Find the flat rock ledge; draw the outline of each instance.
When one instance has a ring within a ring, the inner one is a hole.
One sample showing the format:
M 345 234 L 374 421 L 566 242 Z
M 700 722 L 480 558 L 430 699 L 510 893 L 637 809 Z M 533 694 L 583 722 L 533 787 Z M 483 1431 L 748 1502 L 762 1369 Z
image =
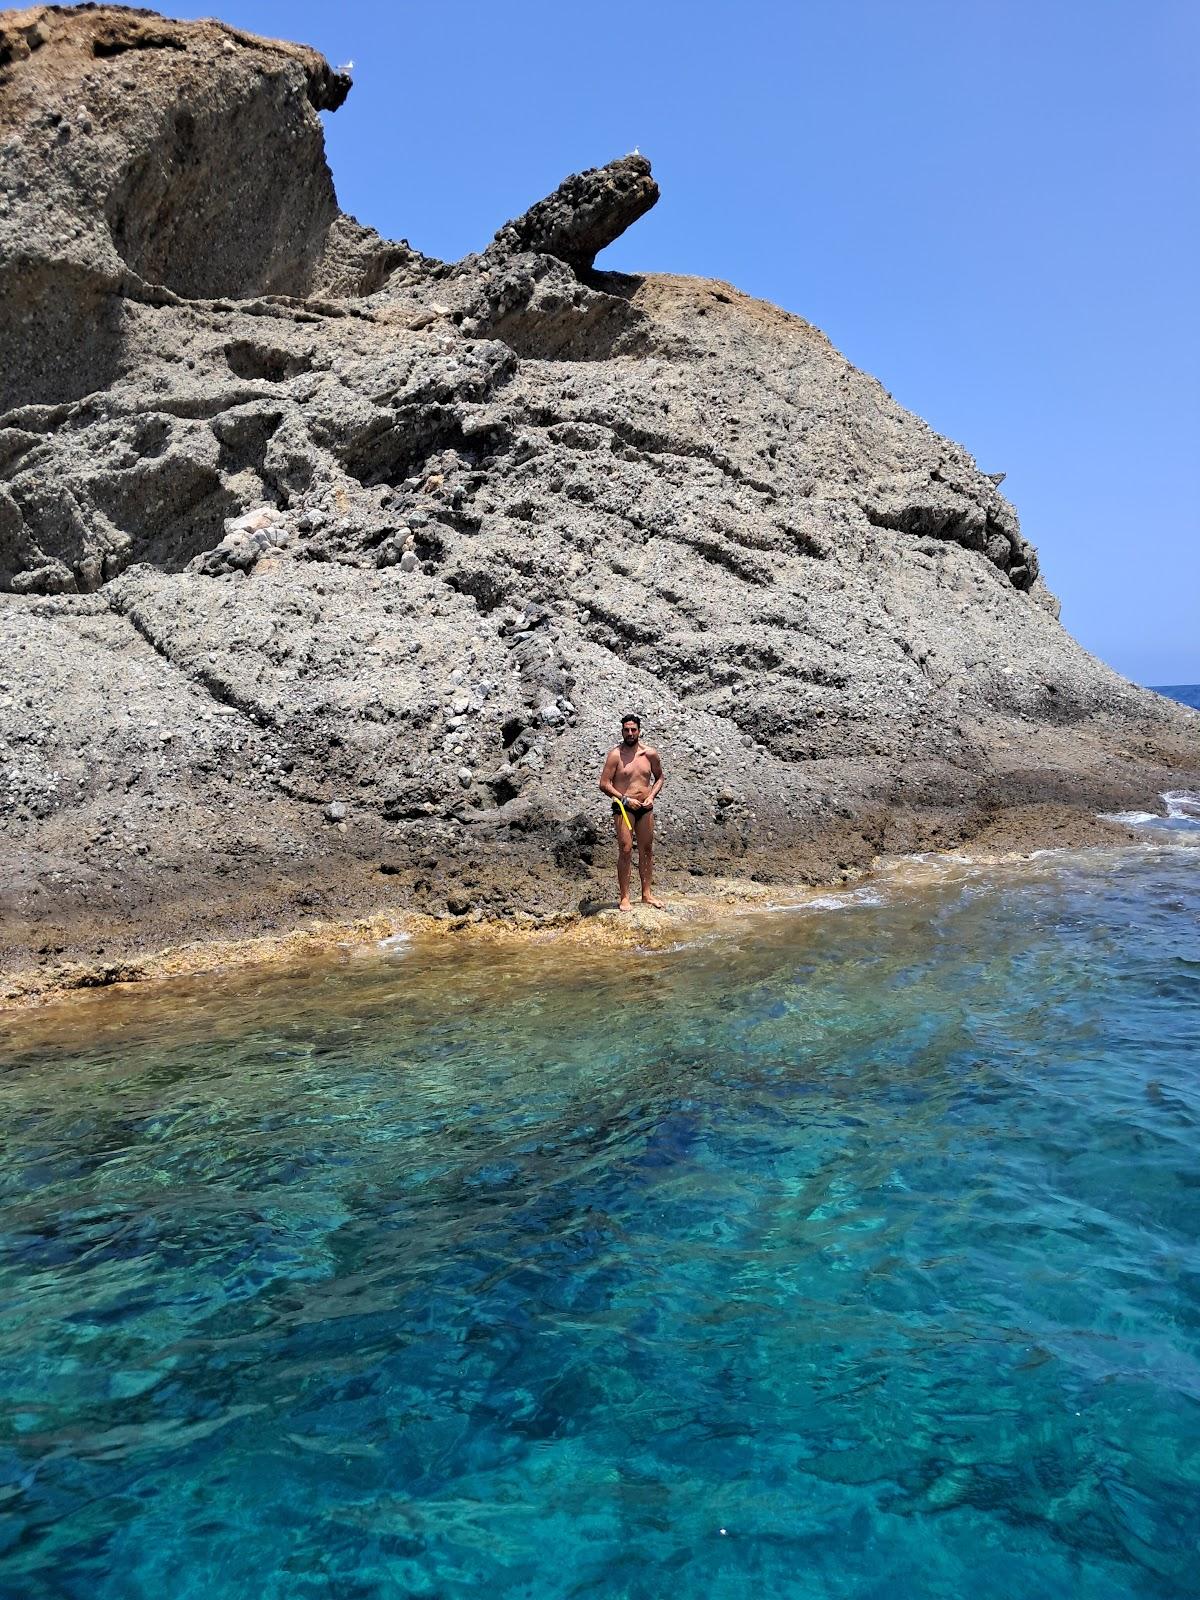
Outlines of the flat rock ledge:
M 925 893 L 970 870 L 986 867 L 1017 869 L 1036 853 L 1084 849 L 1107 851 L 1146 843 L 1132 828 L 1068 807 L 1017 808 L 982 828 L 971 846 L 932 855 L 877 858 L 866 870 L 843 870 L 828 882 L 761 883 L 738 877 L 716 877 L 681 889 L 669 882 L 660 890 L 661 909 L 636 903 L 624 914 L 600 886 L 572 911 L 483 917 L 480 913 L 433 917 L 393 906 L 366 915 L 307 920 L 294 928 L 240 938 L 216 937 L 194 940 L 109 960 L 48 962 L 0 976 L 0 1013 L 77 1000 L 98 991 L 255 967 L 306 967 L 368 949 L 421 940 L 462 939 L 474 944 L 560 945 L 565 954 L 627 950 L 667 950 L 747 927 L 746 916 L 768 917 L 782 911 L 829 908 L 831 899 L 874 887 L 897 893 Z

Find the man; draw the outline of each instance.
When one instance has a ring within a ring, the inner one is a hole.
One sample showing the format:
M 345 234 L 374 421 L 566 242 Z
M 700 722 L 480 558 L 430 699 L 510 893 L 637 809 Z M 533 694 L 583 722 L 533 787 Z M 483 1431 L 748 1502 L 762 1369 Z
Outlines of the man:
M 657 751 L 642 743 L 640 717 L 628 713 L 621 722 L 621 743 L 610 750 L 600 776 L 599 788 L 610 797 L 618 845 L 618 878 L 621 911 L 631 910 L 629 894 L 633 843 L 637 841 L 642 904 L 658 907 L 662 904 L 652 895 L 654 819 L 654 802 L 664 784 L 663 768 Z M 626 821 L 626 814 L 632 823 L 633 833 Z

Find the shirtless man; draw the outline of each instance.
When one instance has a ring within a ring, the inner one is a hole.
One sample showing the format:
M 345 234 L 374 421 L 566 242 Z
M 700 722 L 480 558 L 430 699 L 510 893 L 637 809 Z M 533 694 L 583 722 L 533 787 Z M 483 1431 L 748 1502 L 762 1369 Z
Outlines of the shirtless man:
M 653 906 L 662 905 L 652 894 L 654 819 L 653 804 L 664 784 L 663 768 L 657 751 L 641 742 L 640 717 L 629 713 L 621 719 L 622 741 L 608 753 L 599 781 L 600 790 L 610 797 L 618 845 L 618 878 L 621 911 L 631 910 L 629 894 L 633 841 L 636 833 L 642 903 Z M 633 824 L 633 834 L 622 815 L 621 803 Z

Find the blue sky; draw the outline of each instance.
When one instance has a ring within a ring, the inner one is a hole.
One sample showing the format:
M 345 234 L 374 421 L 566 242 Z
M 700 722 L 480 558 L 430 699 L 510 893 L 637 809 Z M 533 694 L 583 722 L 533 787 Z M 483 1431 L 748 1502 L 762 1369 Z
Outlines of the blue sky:
M 601 266 L 717 276 L 806 316 L 901 401 L 968 448 L 986 471 L 1001 471 L 1071 630 L 1096 653 L 1142 683 L 1200 682 L 1200 429 L 1196 69 L 1200 66 L 1200 7 L 1191 0 L 749 0 L 734 4 L 648 0 L 591 7 L 527 0 L 386 4 L 362 0 L 224 0 L 219 15 L 253 31 L 310 41 L 337 63 L 354 60 L 355 89 L 343 110 L 326 119 L 329 156 L 343 207 L 388 235 L 447 259 L 483 245 L 498 226 L 574 171 L 638 148 L 651 158 L 664 195 L 657 208 L 601 258 Z M 175 10 L 177 16 L 211 15 L 211 3 Z

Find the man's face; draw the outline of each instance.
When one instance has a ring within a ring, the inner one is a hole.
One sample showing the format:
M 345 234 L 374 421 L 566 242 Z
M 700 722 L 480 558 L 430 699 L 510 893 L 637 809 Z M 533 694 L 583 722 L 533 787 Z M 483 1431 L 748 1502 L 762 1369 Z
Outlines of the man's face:
M 636 745 L 638 741 L 640 732 L 638 724 L 630 719 L 622 723 L 622 734 L 623 742 L 628 746 Z

